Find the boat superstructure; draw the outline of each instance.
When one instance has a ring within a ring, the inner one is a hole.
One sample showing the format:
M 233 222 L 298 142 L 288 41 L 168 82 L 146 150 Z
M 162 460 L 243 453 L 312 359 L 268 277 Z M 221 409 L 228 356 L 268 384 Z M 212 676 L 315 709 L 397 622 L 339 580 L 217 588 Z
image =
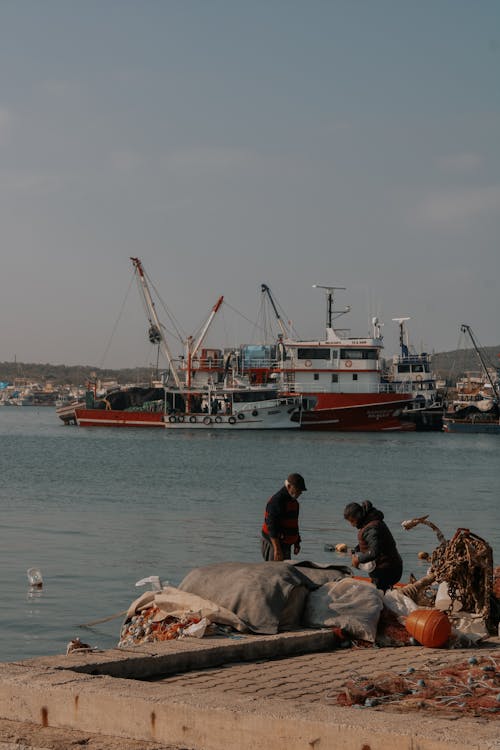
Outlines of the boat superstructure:
M 467 334 L 478 356 L 482 371 L 481 375 L 474 376 L 469 373 L 457 382 L 457 394 L 443 418 L 443 431 L 450 433 L 477 433 L 500 434 L 500 383 L 499 370 L 488 364 L 484 351 L 478 343 L 470 326 L 466 324 L 461 324 L 461 332 Z
M 276 346 L 270 347 L 242 347 L 240 353 L 241 371 L 255 382 L 275 381 L 286 395 L 300 395 L 302 402 L 301 429 L 355 431 L 414 430 L 414 425 L 403 423 L 400 418 L 402 409 L 412 400 L 412 395 L 406 384 L 395 385 L 383 377 L 381 362 L 383 342 L 378 318 L 372 318 L 372 335 L 367 337 L 345 336 L 345 329 L 335 328 L 332 321 L 350 311 L 349 307 L 339 311 L 334 309 L 334 294 L 340 287 L 314 285 L 326 291 L 327 314 L 326 319 L 326 337 L 322 340 L 299 340 L 292 336 L 278 315 L 281 330 Z M 277 306 L 267 285 L 262 285 L 262 291 L 268 298 L 277 315 Z
M 437 387 L 437 378 L 432 369 L 432 356 L 426 352 L 418 352 L 410 343 L 406 324 L 410 317 L 392 318 L 398 324 L 399 332 L 399 353 L 393 356 L 388 369 L 387 378 L 398 390 L 403 389 L 410 391 L 413 399 L 405 408 L 402 414 L 402 420 L 414 423 L 417 430 L 441 430 L 444 407 L 443 401 Z

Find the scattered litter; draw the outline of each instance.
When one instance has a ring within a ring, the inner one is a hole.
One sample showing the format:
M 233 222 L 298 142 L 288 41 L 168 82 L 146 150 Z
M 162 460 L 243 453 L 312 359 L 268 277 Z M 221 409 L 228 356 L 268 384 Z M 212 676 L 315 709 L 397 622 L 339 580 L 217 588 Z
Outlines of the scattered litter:
M 92 651 L 92 647 L 88 644 L 82 642 L 79 637 L 76 637 L 67 644 L 66 655 L 68 655 L 71 653 L 80 652 L 78 653 Z
M 43 577 L 41 572 L 38 568 L 32 567 L 27 570 L 27 575 L 29 583 L 32 589 L 43 589 Z
M 348 552 L 348 548 L 347 544 L 343 543 L 338 543 L 336 544 L 325 544 L 324 547 L 324 551 L 334 552 L 332 551 L 334 551 L 341 554 L 344 554 Z
M 159 576 L 154 575 L 152 576 L 146 577 L 136 582 L 134 586 L 138 587 L 146 585 L 149 583 L 151 584 L 151 591 L 161 591 L 164 585 L 168 585 L 168 581 L 164 584 L 161 583 Z
M 122 627 L 118 647 L 123 648 L 143 644 L 172 640 L 187 636 L 204 637 L 209 626 L 208 619 L 200 617 L 200 613 L 187 613 L 181 617 L 167 614 L 154 605 L 143 610 L 139 613 L 126 620 Z M 195 624 L 199 628 L 192 628 Z

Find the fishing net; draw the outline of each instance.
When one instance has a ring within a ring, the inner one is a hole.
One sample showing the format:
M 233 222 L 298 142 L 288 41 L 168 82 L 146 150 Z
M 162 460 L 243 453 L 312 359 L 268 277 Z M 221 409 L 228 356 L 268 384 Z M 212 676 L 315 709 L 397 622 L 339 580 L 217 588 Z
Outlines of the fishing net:
M 434 662 L 423 668 L 416 670 L 410 666 L 404 673 L 381 673 L 371 678 L 354 674 L 344 684 L 341 691 L 337 696 L 337 701 L 341 706 L 387 707 L 394 711 L 423 711 L 456 717 L 465 714 L 486 719 L 498 719 L 500 715 L 500 702 L 499 698 L 500 678 L 497 659 L 488 656 L 478 658 L 472 657 L 457 664 L 438 668 Z

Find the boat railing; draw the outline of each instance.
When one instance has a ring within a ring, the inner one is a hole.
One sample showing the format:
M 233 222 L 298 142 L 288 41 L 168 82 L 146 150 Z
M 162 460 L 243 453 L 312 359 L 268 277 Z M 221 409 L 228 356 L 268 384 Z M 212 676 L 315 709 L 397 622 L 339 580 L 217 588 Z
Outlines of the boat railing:
M 410 383 L 370 383 L 352 382 L 348 386 L 344 383 L 332 383 L 325 386 L 315 383 L 313 388 L 311 388 L 311 382 L 303 383 L 296 381 L 288 383 L 284 382 L 281 387 L 285 391 L 292 393 L 302 394 L 306 396 L 311 393 L 333 393 L 344 394 L 371 393 L 375 394 L 380 393 L 412 394 L 413 390 Z

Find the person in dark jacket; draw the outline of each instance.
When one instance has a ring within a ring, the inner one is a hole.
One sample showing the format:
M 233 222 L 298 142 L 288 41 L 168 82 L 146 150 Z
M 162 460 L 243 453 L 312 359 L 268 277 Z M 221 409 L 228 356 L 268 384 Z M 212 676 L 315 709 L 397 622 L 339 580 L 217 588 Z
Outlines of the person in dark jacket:
M 350 524 L 358 529 L 358 544 L 352 552 L 352 565 L 357 569 L 361 564 L 373 562 L 376 566 L 370 573 L 370 577 L 377 587 L 385 592 L 401 579 L 403 564 L 393 536 L 384 521 L 384 514 L 372 505 L 371 501 L 364 501 L 361 505 L 357 503 L 349 503 L 344 510 L 344 517 Z
M 304 478 L 299 474 L 293 473 L 288 476 L 283 487 L 269 499 L 266 506 L 264 522 L 262 528 L 262 535 L 261 550 L 265 561 L 279 561 L 291 559 L 292 546 L 295 555 L 299 554 L 301 541 L 298 522 L 299 510 L 298 498 L 306 489 Z

